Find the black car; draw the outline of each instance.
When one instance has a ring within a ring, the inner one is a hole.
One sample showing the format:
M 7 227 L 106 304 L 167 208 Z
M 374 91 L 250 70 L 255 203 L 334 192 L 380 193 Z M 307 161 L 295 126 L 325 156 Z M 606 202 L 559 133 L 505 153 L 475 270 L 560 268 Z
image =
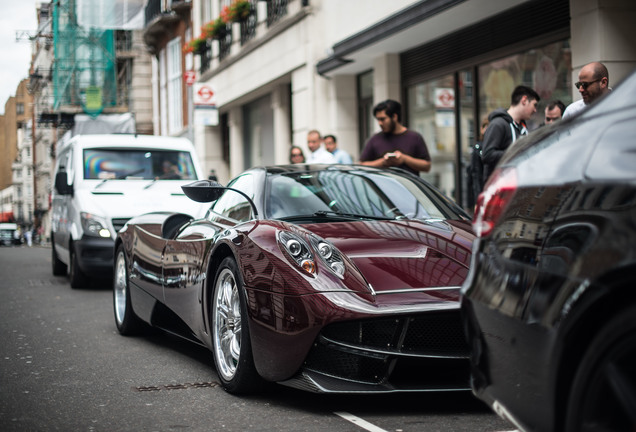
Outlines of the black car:
M 539 130 L 514 144 L 506 154 L 480 196 L 473 221 L 476 238 L 473 247 L 470 272 L 462 288 L 462 313 L 471 348 L 471 383 L 474 394 L 523 431 L 636 431 L 636 76 L 635 72 L 612 92 L 576 117 Z

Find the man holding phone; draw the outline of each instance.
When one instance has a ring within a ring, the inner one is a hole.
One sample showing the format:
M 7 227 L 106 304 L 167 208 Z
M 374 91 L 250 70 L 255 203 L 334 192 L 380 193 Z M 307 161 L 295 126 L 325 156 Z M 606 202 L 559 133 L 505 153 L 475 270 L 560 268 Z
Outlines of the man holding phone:
M 369 138 L 360 156 L 361 165 L 380 167 L 398 167 L 419 175 L 419 172 L 428 172 L 431 167 L 431 159 L 425 141 L 420 134 L 407 128 L 401 124 L 401 103 L 390 99 L 378 104 L 374 107 L 373 113 L 382 131 Z

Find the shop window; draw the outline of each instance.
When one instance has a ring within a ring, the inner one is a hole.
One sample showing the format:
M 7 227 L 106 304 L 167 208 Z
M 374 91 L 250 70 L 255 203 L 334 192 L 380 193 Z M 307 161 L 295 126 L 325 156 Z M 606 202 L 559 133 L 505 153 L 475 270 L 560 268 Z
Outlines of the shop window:
M 422 176 L 470 211 L 473 204 L 467 179 L 467 168 L 474 143 L 481 140 L 481 127 L 490 112 L 497 108 L 509 108 L 511 91 L 518 85 L 526 85 L 535 89 L 541 98 L 536 113 L 528 123 L 528 129 L 532 132 L 543 123 L 545 106 L 551 101 L 557 99 L 568 105 L 571 101 L 571 53 L 569 41 L 557 42 L 482 64 L 476 64 L 465 69 L 430 79 L 414 83 L 412 77 L 406 89 L 407 100 L 406 109 L 407 127 L 417 131 L 424 137 L 432 160 L 432 170 Z
M 487 114 L 497 108 L 508 108 L 510 104 L 510 96 L 516 85 L 525 85 L 534 89 L 540 95 L 541 100 L 536 113 L 528 124 L 529 131 L 537 128 L 543 123 L 545 106 L 552 100 L 559 99 L 566 105 L 572 102 L 571 93 L 571 51 L 568 41 L 562 41 L 500 59 L 479 66 L 479 77 L 480 87 L 479 102 L 480 112 Z
M 432 164 L 431 171 L 420 175 L 450 196 L 454 196 L 455 191 L 456 140 L 455 95 L 455 76 L 450 74 L 441 77 L 411 86 L 407 90 L 408 127 L 422 135 L 427 145 Z

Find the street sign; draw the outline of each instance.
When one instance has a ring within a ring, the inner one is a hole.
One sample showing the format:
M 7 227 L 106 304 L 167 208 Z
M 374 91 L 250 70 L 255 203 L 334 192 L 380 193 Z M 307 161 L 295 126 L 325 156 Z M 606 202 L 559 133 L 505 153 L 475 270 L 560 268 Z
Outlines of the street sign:
M 216 100 L 215 93 L 212 88 L 209 84 L 203 84 L 199 83 L 194 85 L 193 99 L 194 105 L 216 106 Z
M 453 109 L 455 101 L 454 90 L 451 88 L 435 88 L 435 104 L 436 108 L 445 109 Z
M 191 86 L 196 82 L 196 71 L 191 70 L 187 70 L 184 74 L 184 77 L 186 85 Z

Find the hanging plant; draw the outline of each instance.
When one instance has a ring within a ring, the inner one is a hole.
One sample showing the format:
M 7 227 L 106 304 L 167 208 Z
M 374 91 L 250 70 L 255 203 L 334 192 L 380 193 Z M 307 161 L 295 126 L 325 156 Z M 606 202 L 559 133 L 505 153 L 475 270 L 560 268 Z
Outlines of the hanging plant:
M 220 14 L 220 18 L 227 24 L 235 22 L 240 22 L 246 19 L 249 15 L 251 11 L 252 5 L 250 1 L 246 0 L 233 0 L 230 4 L 223 7 Z
M 183 50 L 184 53 L 201 53 L 205 47 L 206 43 L 206 38 L 203 34 L 198 37 L 191 40 L 184 45 Z
M 222 37 L 226 34 L 227 30 L 226 24 L 220 16 L 218 18 L 203 25 L 201 29 L 204 36 L 208 39 L 218 39 Z

